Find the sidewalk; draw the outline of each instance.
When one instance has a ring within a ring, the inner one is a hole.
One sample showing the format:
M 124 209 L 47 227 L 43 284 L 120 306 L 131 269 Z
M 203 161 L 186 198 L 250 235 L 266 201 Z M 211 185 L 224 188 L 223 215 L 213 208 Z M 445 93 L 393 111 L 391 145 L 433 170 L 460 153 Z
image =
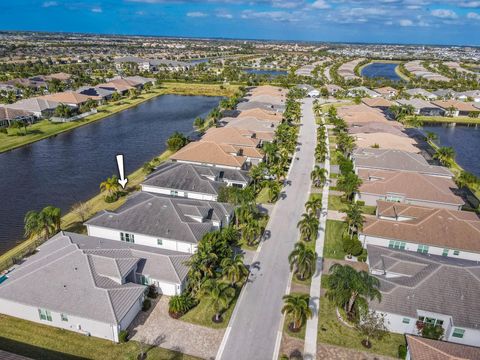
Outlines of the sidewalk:
M 316 241 L 315 250 L 317 254 L 316 271 L 311 281 L 310 296 L 310 303 L 309 305 L 312 310 L 313 315 L 311 319 L 307 320 L 304 347 L 304 359 L 316 359 L 317 351 L 318 316 L 320 301 L 321 280 L 323 263 L 323 251 L 325 236 L 326 223 L 328 211 L 328 203 L 330 180 L 329 181 L 330 169 L 330 147 L 328 135 L 328 131 L 326 131 L 327 154 L 324 167 L 328 172 L 327 179 L 323 188 L 322 195 L 322 210 L 319 218 L 320 222 L 317 240 Z M 326 124 L 322 116 L 322 125 Z

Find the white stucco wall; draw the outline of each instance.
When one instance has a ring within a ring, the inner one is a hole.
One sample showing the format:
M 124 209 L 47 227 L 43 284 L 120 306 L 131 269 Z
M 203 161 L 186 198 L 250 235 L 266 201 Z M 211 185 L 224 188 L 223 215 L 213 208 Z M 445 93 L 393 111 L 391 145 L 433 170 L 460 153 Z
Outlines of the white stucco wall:
M 35 307 L 10 301 L 4 299 L 0 299 L 0 312 L 3 314 L 50 326 L 64 329 L 87 335 L 88 334 L 100 338 L 118 342 L 118 336 L 117 325 L 105 323 L 68 314 L 64 314 L 68 316 L 68 321 L 61 321 L 61 313 L 49 309 L 45 309 L 50 311 L 52 317 L 52 321 L 41 320 L 38 311 L 38 307 Z
M 140 234 L 134 233 L 134 238 L 135 244 L 150 246 L 159 248 L 177 251 L 188 253 L 195 253 L 198 244 L 194 244 L 177 241 L 170 239 L 158 238 Z M 107 239 L 120 241 L 120 233 L 121 231 L 113 229 L 109 229 L 101 227 L 89 225 L 86 225 L 88 235 Z M 162 239 L 162 245 L 158 245 L 158 239 Z
M 217 201 L 217 196 L 212 194 L 198 193 L 194 192 L 190 192 L 179 190 L 159 187 L 147 185 L 142 184 L 141 187 L 144 192 L 156 193 L 171 196 L 194 199 L 198 200 Z M 176 195 L 172 195 L 170 191 L 176 191 L 179 193 Z
M 144 298 L 143 294 L 129 310 L 122 320 L 120 320 L 119 327 L 120 330 L 124 330 L 127 329 L 130 324 L 135 318 L 142 308 Z
M 241 167 L 237 166 L 228 166 L 219 164 L 205 163 L 190 161 L 174 159 L 171 160 L 182 163 L 194 164 L 208 166 L 216 167 L 221 168 L 234 169 L 241 170 Z
M 379 237 L 369 236 L 364 234 L 360 234 L 359 239 L 363 244 L 365 249 L 367 245 L 375 245 L 384 247 L 388 247 L 390 240 L 394 240 L 401 241 L 405 242 L 405 250 L 408 251 L 417 252 L 419 244 L 396 239 L 383 238 Z M 464 251 L 460 250 L 459 255 L 454 255 L 454 249 L 449 249 L 448 257 L 465 259 L 467 260 L 480 261 L 480 254 L 471 252 Z M 428 245 L 428 254 L 438 255 L 442 256 L 444 248 Z

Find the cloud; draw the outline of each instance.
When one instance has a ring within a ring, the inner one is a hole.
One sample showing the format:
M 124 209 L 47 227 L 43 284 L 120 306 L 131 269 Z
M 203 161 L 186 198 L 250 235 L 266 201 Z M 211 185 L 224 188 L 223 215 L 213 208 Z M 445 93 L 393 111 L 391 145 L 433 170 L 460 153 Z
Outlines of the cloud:
M 102 13 L 103 11 L 101 7 L 93 7 L 92 9 L 91 7 L 91 12 L 96 13 Z
M 316 9 L 326 9 L 330 8 L 330 5 L 324 0 L 316 0 L 311 6 Z
M 185 15 L 188 17 L 206 17 L 209 15 L 203 12 L 197 11 L 194 12 L 189 12 Z
M 480 1 L 463 1 L 458 4 L 460 7 L 469 8 L 480 8 Z M 468 17 L 468 14 L 467 15 Z
M 276 22 L 293 22 L 300 21 L 304 18 L 297 12 L 275 11 L 263 11 L 259 12 L 255 11 L 249 9 L 242 11 L 241 16 L 242 19 L 261 19 L 270 20 Z
M 436 10 L 432 10 L 431 13 L 432 16 L 444 19 L 454 19 L 458 18 L 458 16 L 454 11 L 447 9 L 434 9 Z
M 414 24 L 412 20 L 408 19 L 401 19 L 399 22 L 400 26 L 405 27 L 413 26 Z
M 480 20 L 480 14 L 474 12 L 470 12 L 467 14 L 467 18 L 470 19 L 476 20 Z
M 230 13 L 224 10 L 217 10 L 215 14 L 216 17 L 226 19 L 232 19 L 233 17 L 234 16 Z
M 42 7 L 46 8 L 50 7 L 54 7 L 59 5 L 58 2 L 54 1 L 45 1 L 44 3 L 43 1 Z

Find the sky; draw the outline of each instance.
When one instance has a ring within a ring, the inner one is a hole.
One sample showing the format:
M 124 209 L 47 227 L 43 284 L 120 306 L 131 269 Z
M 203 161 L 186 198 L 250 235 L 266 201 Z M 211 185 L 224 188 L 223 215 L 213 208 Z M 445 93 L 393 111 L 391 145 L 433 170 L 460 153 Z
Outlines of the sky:
M 266 0 L 56 0 L 0 0 L 0 12 L 3 16 L 0 25 L 0 30 L 57 31 L 113 34 L 204 37 L 313 41 L 390 43 L 480 45 L 480 0 Z

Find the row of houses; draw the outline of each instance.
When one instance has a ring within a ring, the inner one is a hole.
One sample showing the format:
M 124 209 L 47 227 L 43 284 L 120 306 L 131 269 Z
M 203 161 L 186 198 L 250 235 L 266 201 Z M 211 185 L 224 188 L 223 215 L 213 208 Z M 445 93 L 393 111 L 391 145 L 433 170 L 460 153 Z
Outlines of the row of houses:
M 84 104 L 92 100 L 99 104 L 111 99 L 112 95 L 116 93 L 123 95 L 131 89 L 140 89 L 149 83 L 153 83 L 154 79 L 138 76 L 133 76 L 124 78 L 118 77 L 104 83 L 94 86 L 85 86 L 73 91 L 73 90 L 55 93 L 24 99 L 11 104 L 0 106 L 0 127 L 7 127 L 14 121 L 33 122 L 39 119 L 50 118 L 53 114 L 56 108 L 61 104 L 66 105 L 73 110 L 77 110 Z
M 150 174 L 141 185 L 141 191 L 133 194 L 115 211 L 101 211 L 85 222 L 87 235 L 61 232 L 40 246 L 34 254 L 2 276 L 0 283 L 0 313 L 118 342 L 120 332 L 128 327 L 141 309 L 147 287 L 154 287 L 157 292 L 168 296 L 181 294 L 187 285 L 188 261 L 204 235 L 230 225 L 234 212 L 234 206 L 216 201 L 222 188 L 229 186 L 244 188 L 251 182 L 247 170 L 253 163 L 263 161 L 262 142 L 273 140 L 275 128 L 282 120 L 282 113 L 266 110 L 271 104 L 263 104 L 263 107 L 237 111 L 237 116 L 222 119 L 222 127 L 209 129 L 200 140 L 188 144 Z M 285 101 L 285 91 L 270 86 L 250 89 L 246 99 L 260 104 L 266 95 L 275 98 L 279 104 Z
M 114 59 L 115 67 L 117 71 L 121 71 L 130 64 L 132 64 L 137 67 L 137 70 L 147 72 L 157 72 L 161 70 L 172 71 L 182 71 L 187 70 L 195 66 L 195 63 L 186 62 L 164 59 L 150 59 L 142 58 L 134 56 L 126 56 L 124 57 L 119 57 Z
M 381 302 L 374 301 L 370 304 L 373 309 L 386 315 L 387 326 L 391 332 L 416 335 L 424 324 L 442 327 L 444 332 L 442 340 L 467 345 L 480 346 L 480 307 L 477 301 L 480 295 L 480 218 L 473 212 L 461 211 L 465 203 L 449 169 L 428 162 L 422 154 L 421 147 L 411 136 L 415 134 L 397 122 L 390 120 L 377 108 L 368 106 L 364 104 L 338 107 L 338 115 L 346 121 L 350 135 L 354 137 L 357 147 L 351 154 L 355 172 L 362 182 L 355 196 L 356 200 L 376 208 L 376 215 L 366 215 L 363 227 L 359 232 L 359 239 L 368 252 L 368 264 L 371 273 L 380 280 Z
M 0 82 L 0 91 L 14 92 L 19 96 L 22 92 L 22 88 L 28 88 L 36 90 L 44 89 L 48 91 L 51 81 L 57 81 L 63 83 L 67 85 L 71 83 L 72 75 L 61 71 L 60 73 L 55 73 L 48 75 L 38 75 L 28 78 L 18 78 L 6 81 Z

